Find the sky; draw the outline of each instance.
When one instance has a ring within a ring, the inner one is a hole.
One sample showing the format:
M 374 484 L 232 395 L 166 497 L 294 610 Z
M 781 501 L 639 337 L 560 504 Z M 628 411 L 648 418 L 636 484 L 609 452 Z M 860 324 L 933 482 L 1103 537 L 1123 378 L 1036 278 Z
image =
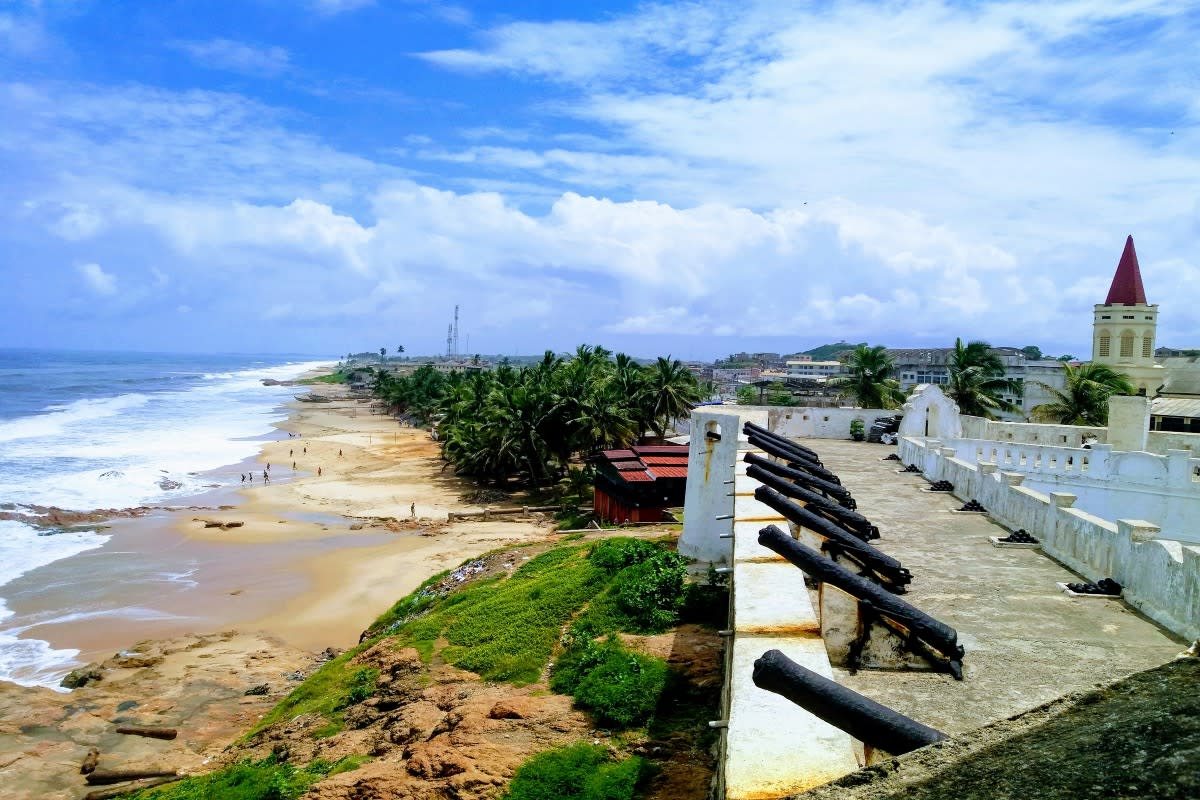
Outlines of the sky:
M 708 359 L 743 350 L 791 352 L 842 339 L 901 347 L 948 346 L 958 337 L 1088 357 L 1093 304 L 1103 301 L 1127 235 L 1133 234 L 1149 301 L 1160 305 L 1159 345 L 1200 348 L 1200 3 L 1153 0 L 838 2 L 601 2 L 376 0 L 0 0 L 0 281 L 7 306 L 0 318 L 0 347 L 335 354 L 404 346 L 409 355 L 442 353 L 456 304 L 462 353 L 525 354 L 595 343 L 634 355 Z

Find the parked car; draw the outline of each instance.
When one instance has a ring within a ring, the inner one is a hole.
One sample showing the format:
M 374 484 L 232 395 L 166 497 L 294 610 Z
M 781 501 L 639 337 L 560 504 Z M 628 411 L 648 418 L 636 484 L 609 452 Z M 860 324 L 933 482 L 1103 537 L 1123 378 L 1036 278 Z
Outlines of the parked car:
M 867 442 L 894 444 L 897 439 L 896 435 L 898 431 L 903 415 L 896 415 L 889 417 L 883 417 L 876 420 L 871 426 L 867 435 Z

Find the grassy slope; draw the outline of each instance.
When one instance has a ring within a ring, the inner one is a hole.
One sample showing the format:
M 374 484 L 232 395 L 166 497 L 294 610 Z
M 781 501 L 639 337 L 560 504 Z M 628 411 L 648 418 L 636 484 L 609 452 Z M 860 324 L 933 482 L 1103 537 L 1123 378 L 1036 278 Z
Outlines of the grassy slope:
M 672 581 L 682 578 L 682 559 L 658 545 L 631 539 L 610 539 L 601 544 L 561 544 L 535 557 L 508 574 L 481 578 L 447 594 L 440 589 L 447 572 L 433 577 L 382 615 L 369 629 L 368 637 L 357 647 L 326 663 L 273 709 L 244 738 L 303 714 L 317 713 L 327 721 L 314 734 L 328 737 L 342 730 L 344 709 L 369 697 L 374 687 L 374 672 L 352 663 L 355 656 L 384 639 L 393 639 L 397 646 L 414 646 L 428 664 L 435 656 L 488 680 L 523 685 L 538 681 L 556 651 L 573 665 L 571 678 L 564 683 L 580 705 L 616 727 L 670 729 L 692 724 L 694 713 L 680 714 L 680 686 L 661 659 L 629 653 L 613 638 L 598 644 L 597 638 L 619 632 L 642 633 L 671 627 L 680 611 L 705 607 L 702 589 L 679 591 Z M 357 762 L 312 765 L 301 769 L 268 761 L 242 763 L 201 778 L 136 795 L 171 800 L 218 797 L 234 800 L 290 800 L 329 771 L 353 768 Z M 700 599 L 685 608 L 684 598 Z M 660 705 L 667 711 L 654 718 Z

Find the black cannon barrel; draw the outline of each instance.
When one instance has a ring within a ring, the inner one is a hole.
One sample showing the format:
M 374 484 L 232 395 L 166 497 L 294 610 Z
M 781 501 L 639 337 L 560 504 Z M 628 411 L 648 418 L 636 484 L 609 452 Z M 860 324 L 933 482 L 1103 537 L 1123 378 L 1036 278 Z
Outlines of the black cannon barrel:
M 823 480 L 840 485 L 840 479 L 836 474 L 817 463 L 808 460 L 799 453 L 788 448 L 779 442 L 751 434 L 748 438 L 749 443 L 787 461 L 797 464 L 802 469 Z
M 755 437 L 751 437 L 749 441 L 772 455 L 789 460 L 795 473 L 794 480 L 812 488 L 818 489 L 835 498 L 844 505 L 853 501 L 852 495 L 845 487 L 819 477 L 811 472 L 807 471 L 804 464 L 795 462 L 790 459 L 787 451 L 777 447 L 772 443 L 755 441 Z
M 756 686 L 783 696 L 821 719 L 869 745 L 895 755 L 900 755 L 947 738 L 946 734 L 918 722 L 797 664 L 777 649 L 768 651 L 755 661 L 752 678 Z
M 822 466 L 823 462 L 815 452 L 789 439 L 774 434 L 762 433 L 757 430 L 744 431 L 748 438 L 752 437 L 761 441 L 767 441 L 793 452 L 799 460 Z
M 777 434 L 763 427 L 750 422 L 746 422 L 743 427 L 743 431 L 747 436 L 752 435 L 756 435 L 765 437 L 785 443 L 793 449 L 807 454 L 808 459 L 820 463 L 819 454 L 814 450 Z
M 903 587 L 912 581 L 911 573 L 897 560 L 845 531 L 838 526 L 798 505 L 769 487 L 761 486 L 755 490 L 755 498 L 778 511 L 791 521 L 828 539 L 877 576 L 883 582 L 893 586 L 895 591 L 903 593 Z
M 957 633 L 954 628 L 933 618 L 872 582 L 857 575 L 793 538 L 776 526 L 772 525 L 759 530 L 759 543 L 780 555 L 813 577 L 836 587 L 860 600 L 869 602 L 878 613 L 900 623 L 925 643 L 953 662 L 961 661 L 964 650 L 957 642 Z
M 793 499 L 802 501 L 806 504 L 805 508 L 829 519 L 864 541 L 879 538 L 878 529 L 867 518 L 855 511 L 842 507 L 825 496 L 790 482 L 781 476 L 755 462 L 748 461 L 754 454 L 748 454 L 744 459 L 750 464 L 746 472 L 748 476 Z

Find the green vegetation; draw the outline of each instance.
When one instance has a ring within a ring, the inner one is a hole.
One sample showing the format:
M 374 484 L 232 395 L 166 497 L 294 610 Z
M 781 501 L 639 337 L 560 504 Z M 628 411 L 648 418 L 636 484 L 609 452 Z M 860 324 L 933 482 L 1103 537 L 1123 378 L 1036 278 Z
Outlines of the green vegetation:
M 867 343 L 865 342 L 854 344 L 844 341 L 834 343 L 830 343 L 815 347 L 809 350 L 803 351 L 803 354 L 811 356 L 814 361 L 818 361 L 839 360 L 840 356 L 859 347 L 866 347 Z
M 380 371 L 376 379 L 375 393 L 396 409 L 425 421 L 437 420 L 443 456 L 459 472 L 501 484 L 519 476 L 538 486 L 545 486 L 566 475 L 573 457 L 607 448 L 627 446 L 652 431 L 662 437 L 674 419 L 686 417 L 702 396 L 696 378 L 677 360 L 662 357 L 646 367 L 624 354 L 613 354 L 603 348 L 580 345 L 572 358 L 564 360 L 548 350 L 540 362 L 518 369 L 503 364 L 492 372 L 479 371 L 440 373 L 425 365 L 406 378 Z
M 852 397 L 861 408 L 898 409 L 904 403 L 904 395 L 897 380 L 892 376 L 895 372 L 895 361 L 883 345 L 872 347 L 863 344 L 854 348 L 846 362 L 850 375 L 830 379 L 828 386 L 842 389 L 846 395 Z
M 1074 367 L 1069 364 L 1064 365 L 1065 386 L 1061 390 L 1041 382 L 1037 384 L 1049 391 L 1054 399 L 1050 402 L 1036 406 L 1033 410 L 1034 417 L 1041 421 L 1055 422 L 1066 425 L 1107 426 L 1108 400 L 1112 395 L 1132 395 L 1137 391 L 1127 376 L 1104 364 L 1088 363 Z
M 123 796 L 128 800 L 292 800 L 301 796 L 316 782 L 326 777 L 355 769 L 370 759 L 365 756 L 352 756 L 334 763 L 317 760 L 302 768 L 278 762 L 272 756 L 257 762 L 245 761 L 204 776 L 191 777 L 167 786 L 139 791 Z
M 553 657 L 552 690 L 572 694 L 578 707 L 590 711 L 598 724 L 616 729 L 646 728 L 654 737 L 688 729 L 706 735 L 702 720 L 711 716 L 712 687 L 696 687 L 674 673 L 664 660 L 627 649 L 617 635 L 662 631 L 686 618 L 711 623 L 726 611 L 725 589 L 686 582 L 686 559 L 657 542 L 621 537 L 594 543 L 559 545 L 532 558 L 511 572 L 480 577 L 455 588 L 445 572 L 433 577 L 382 615 L 357 647 L 326 663 L 273 709 L 245 739 L 252 740 L 261 730 L 305 714 L 319 714 L 326 722 L 312 731 L 317 738 L 333 735 L 344 728 L 343 712 L 375 694 L 379 671 L 357 659 L 367 649 L 380 645 L 417 648 L 426 663 L 438 659 L 492 680 L 521 685 L 539 680 Z M 508 798 L 632 798 L 650 768 L 642 759 L 613 760 L 606 749 L 583 744 L 537 755 L 517 771 Z M 303 768 L 268 758 L 259 762 L 244 761 L 214 773 L 139 794 L 135 798 L 170 800 L 291 800 L 325 776 L 357 767 L 366 756 L 330 764 L 319 760 Z
M 366 645 L 360 645 L 327 662 L 318 670 L 310 676 L 277 705 L 247 734 L 247 738 L 271 725 L 302 714 L 313 713 L 321 714 L 329 723 L 315 732 L 318 737 L 329 737 L 339 732 L 345 727 L 341 711 L 369 697 L 373 693 L 375 680 L 379 675 L 373 670 L 364 670 L 349 662 L 364 649 Z
M 998 411 L 1018 412 L 1021 408 L 1004 397 L 1008 395 L 1020 398 L 1023 394 L 1023 385 L 1017 380 L 1004 377 L 1005 367 L 999 356 L 992 352 L 988 343 L 981 341 L 973 341 L 965 345 L 959 337 L 949 361 L 949 382 L 945 389 L 947 395 L 957 403 L 962 414 L 991 418 L 995 418 Z
M 305 385 L 328 384 L 344 384 L 348 382 L 352 371 L 343 369 L 339 369 L 332 373 L 325 375 L 315 376 L 299 380 L 298 383 Z
M 616 762 L 604 747 L 580 743 L 570 746 L 545 752 L 533 757 L 518 769 L 504 798 L 508 800 L 629 800 L 635 796 L 636 787 L 649 773 L 649 765 L 642 759 L 635 757 Z
M 865 437 L 865 421 L 858 419 L 853 419 L 850 424 L 850 434 L 852 439 L 856 441 L 862 441 Z
M 624 729 L 644 725 L 654 714 L 668 679 L 668 665 L 661 659 L 632 652 L 622 646 L 613 635 L 606 642 L 598 643 L 591 639 L 584 639 L 563 653 L 556 665 L 551 685 L 553 691 L 574 696 L 577 707 L 590 711 L 599 725 Z

